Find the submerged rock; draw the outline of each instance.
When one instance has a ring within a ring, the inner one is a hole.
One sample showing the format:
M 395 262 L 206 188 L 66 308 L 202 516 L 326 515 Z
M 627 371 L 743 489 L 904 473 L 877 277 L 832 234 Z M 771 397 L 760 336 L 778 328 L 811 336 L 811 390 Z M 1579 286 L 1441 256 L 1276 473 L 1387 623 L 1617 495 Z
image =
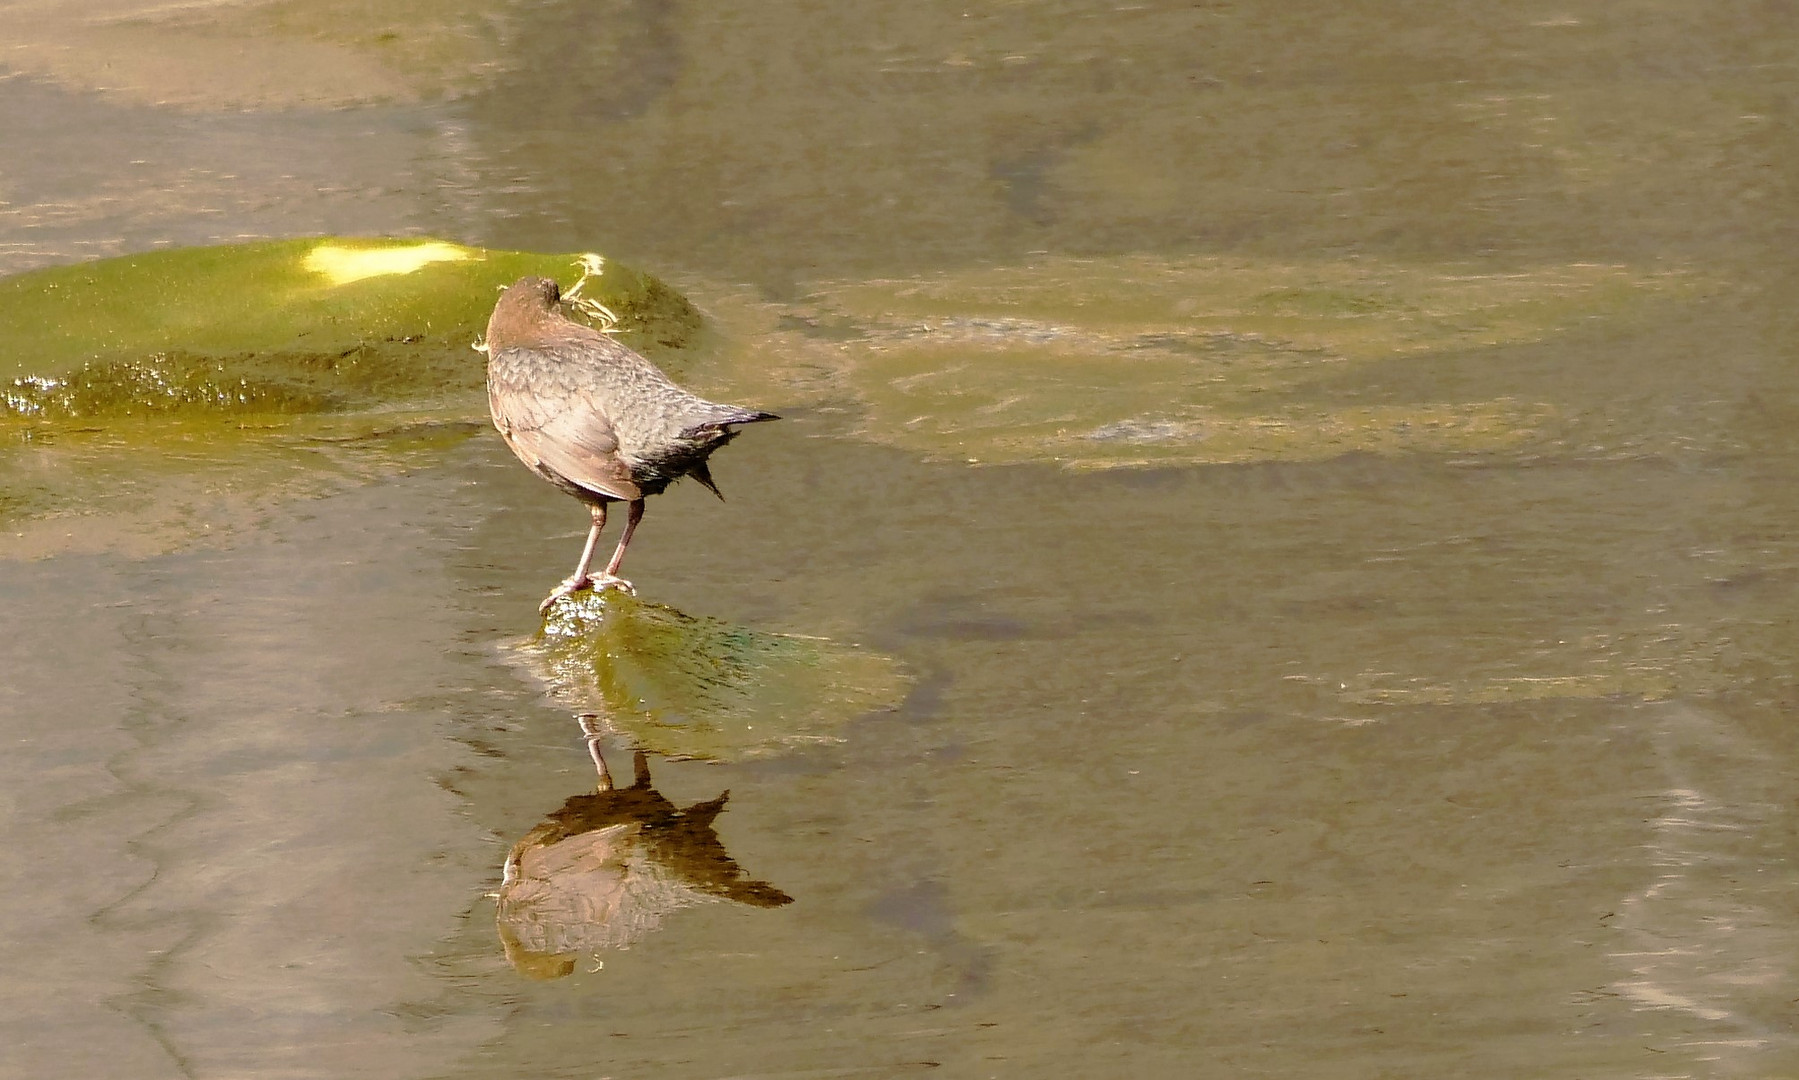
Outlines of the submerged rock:
M 578 712 L 591 714 L 602 732 L 619 735 L 641 749 L 673 757 L 731 760 L 769 756 L 808 744 L 839 741 L 846 724 L 870 712 L 897 707 L 911 687 L 911 677 L 890 657 L 824 639 L 767 633 L 714 618 L 693 616 L 613 590 L 575 594 L 552 607 L 537 636 L 517 650 L 529 669 L 547 684 L 554 698 Z
M 1347 453 L 1492 453 L 1570 443 L 1570 419 L 1558 400 L 1531 399 L 1507 370 L 1517 350 L 1702 291 L 1709 284 L 1696 275 L 1615 265 L 1571 264 L 1506 269 L 1402 264 L 1357 258 L 1295 262 L 1234 258 L 1044 258 L 1028 264 L 891 280 L 814 283 L 798 300 L 780 303 L 726 292 L 702 297 L 724 333 L 742 344 L 735 384 L 715 390 L 761 400 L 807 400 L 847 416 L 846 426 L 863 437 L 936 457 L 980 463 L 1055 462 L 1077 468 L 1331 458 Z
M 195 7 L 148 0 L 112 0 L 103 9 L 0 6 L 0 38 L 8 42 L 10 71 L 52 80 L 75 91 L 133 103 L 211 110 L 318 108 L 456 97 L 480 87 L 507 64 L 516 4 L 455 0 L 377 5 L 301 2 L 267 3 L 224 0 Z

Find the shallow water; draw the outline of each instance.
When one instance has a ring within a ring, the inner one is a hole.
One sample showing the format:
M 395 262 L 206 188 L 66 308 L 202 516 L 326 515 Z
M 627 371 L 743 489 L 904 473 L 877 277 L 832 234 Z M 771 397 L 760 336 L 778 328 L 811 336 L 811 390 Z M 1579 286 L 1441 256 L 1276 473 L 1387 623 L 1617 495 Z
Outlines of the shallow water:
M 503 9 L 505 61 L 454 92 L 288 110 L 204 85 L 171 104 L 44 69 L 0 81 L 0 138 L 41 148 L 0 175 L 0 266 L 14 270 L 149 247 L 268 235 L 415 231 L 503 249 L 600 250 L 671 279 L 712 315 L 721 342 L 690 378 L 788 417 L 747 431 L 714 464 L 727 503 L 686 484 L 653 501 L 626 568 L 646 602 L 682 612 L 730 657 L 805 641 L 821 655 L 890 658 L 904 685 L 767 744 L 736 730 L 678 744 L 628 715 L 600 743 L 620 788 L 644 742 L 656 791 L 682 809 L 731 793 L 710 826 L 728 860 L 793 901 L 769 907 L 698 895 L 665 847 L 592 839 L 585 872 L 663 913 L 624 950 L 593 943 L 564 978 L 532 978 L 509 962 L 498 924 L 507 854 L 597 779 L 574 712 L 682 699 L 665 668 L 575 701 L 528 662 L 537 600 L 578 553 L 585 516 L 485 434 L 423 438 L 374 469 L 306 470 L 245 506 L 216 473 L 181 474 L 179 522 L 80 489 L 157 484 L 167 461 L 41 466 L 87 514 L 17 519 L 0 575 L 7 886 L 0 916 L 0 1072 L 7 1075 L 292 1076 L 1751 1076 L 1799 1073 L 1793 606 L 1797 590 L 1791 228 L 1793 51 L 1770 8 L 1656 3 L 1609 9 L 1036 4 L 693 10 L 623 3 Z M 1633 285 L 1598 304 L 1567 284 L 1593 265 Z M 1456 285 L 1522 281 L 1503 318 Z M 1180 355 L 1219 392 L 1178 400 Z M 1094 286 L 1059 310 L 1076 259 Z M 1051 363 L 1075 374 L 1001 392 Z

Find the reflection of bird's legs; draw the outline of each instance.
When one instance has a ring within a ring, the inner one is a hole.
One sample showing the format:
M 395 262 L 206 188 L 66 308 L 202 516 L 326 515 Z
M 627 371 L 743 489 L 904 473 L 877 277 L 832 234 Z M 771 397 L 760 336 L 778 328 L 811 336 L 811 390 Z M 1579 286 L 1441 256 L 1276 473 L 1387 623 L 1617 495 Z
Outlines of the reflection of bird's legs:
M 595 764 L 598 773 L 597 790 L 602 793 L 613 791 L 614 784 L 603 756 L 600 745 L 603 735 L 598 726 L 598 717 L 593 714 L 581 714 L 577 719 L 583 732 L 591 757 Z
M 605 736 L 598 713 L 582 713 L 576 717 L 598 774 L 597 790 L 602 793 L 611 792 L 615 787 L 600 745 Z M 645 752 L 640 749 L 634 752 L 633 765 L 633 788 L 651 788 L 652 782 Z

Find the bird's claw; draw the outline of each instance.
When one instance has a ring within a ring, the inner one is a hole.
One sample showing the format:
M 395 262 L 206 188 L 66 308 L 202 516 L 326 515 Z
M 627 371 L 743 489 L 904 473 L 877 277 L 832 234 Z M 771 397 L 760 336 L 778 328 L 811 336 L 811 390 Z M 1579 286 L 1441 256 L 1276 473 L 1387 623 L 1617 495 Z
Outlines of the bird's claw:
M 590 587 L 590 580 L 583 578 L 569 578 L 560 583 L 542 602 L 539 607 L 540 615 L 546 615 L 556 602 L 581 590 Z
M 634 585 L 627 580 L 613 575 L 603 574 L 568 578 L 558 585 L 539 606 L 540 615 L 547 614 L 557 601 L 581 591 L 592 589 L 597 592 L 610 588 L 617 589 L 631 596 L 636 596 Z
M 590 578 L 591 587 L 596 591 L 602 591 L 609 588 L 616 589 L 630 596 L 636 596 L 634 585 L 630 581 L 617 576 L 603 573 Z

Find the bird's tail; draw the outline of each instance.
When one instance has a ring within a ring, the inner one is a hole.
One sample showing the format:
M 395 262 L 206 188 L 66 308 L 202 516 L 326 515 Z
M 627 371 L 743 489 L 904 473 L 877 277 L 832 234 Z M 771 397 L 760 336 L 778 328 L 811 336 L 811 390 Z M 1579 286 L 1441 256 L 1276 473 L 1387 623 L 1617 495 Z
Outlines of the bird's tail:
M 722 411 L 728 415 L 724 418 L 713 422 L 724 424 L 738 424 L 760 422 L 781 419 L 777 414 L 735 406 L 724 406 Z
M 709 490 L 723 502 L 724 497 L 711 476 L 706 462 L 702 461 L 692 470 L 688 474 Z
M 753 423 L 781 419 L 775 414 L 736 406 L 707 403 L 708 409 L 699 415 L 681 431 L 681 438 L 696 438 L 710 431 L 719 431 L 730 425 Z
M 680 434 L 683 439 L 704 439 L 714 449 L 733 439 L 737 433 L 730 427 L 734 425 L 781 419 L 776 414 L 730 405 L 707 403 L 709 408 L 703 420 L 684 429 Z M 686 473 L 723 501 L 723 496 L 710 474 L 708 466 L 702 455 L 700 461 Z

